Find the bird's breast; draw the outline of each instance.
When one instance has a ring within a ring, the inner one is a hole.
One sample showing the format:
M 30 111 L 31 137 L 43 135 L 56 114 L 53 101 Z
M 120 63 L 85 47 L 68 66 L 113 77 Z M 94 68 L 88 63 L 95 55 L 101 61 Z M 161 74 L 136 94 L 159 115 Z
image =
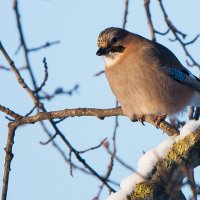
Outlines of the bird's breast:
M 130 59 L 119 62 L 111 67 L 106 68 L 106 75 L 113 93 L 121 104 L 124 114 L 131 118 L 133 114 L 154 114 L 159 113 L 170 114 L 174 114 L 181 111 L 186 105 L 189 101 L 192 95 L 187 87 L 183 88 L 181 84 L 173 80 L 169 77 L 164 74 L 155 67 L 154 68 L 153 63 L 146 63 L 142 60 L 135 58 L 134 60 Z M 186 98 L 185 93 L 188 93 L 187 97 Z

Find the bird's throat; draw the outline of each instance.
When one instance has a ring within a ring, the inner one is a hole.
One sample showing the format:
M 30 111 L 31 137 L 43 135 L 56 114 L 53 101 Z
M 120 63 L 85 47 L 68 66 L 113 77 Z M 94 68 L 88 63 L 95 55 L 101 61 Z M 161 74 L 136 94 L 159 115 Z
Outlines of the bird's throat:
M 110 67 L 117 63 L 117 62 L 119 59 L 120 55 L 119 54 L 121 53 L 117 52 L 109 52 L 105 57 L 106 67 Z

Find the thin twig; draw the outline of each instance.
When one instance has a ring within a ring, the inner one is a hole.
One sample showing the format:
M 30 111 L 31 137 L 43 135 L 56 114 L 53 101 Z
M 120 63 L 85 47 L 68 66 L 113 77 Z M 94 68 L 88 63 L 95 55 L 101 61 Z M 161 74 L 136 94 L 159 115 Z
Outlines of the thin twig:
M 2 65 L 0 65 L 0 69 L 7 71 L 10 71 L 10 68 L 6 67 Z
M 25 82 L 23 78 L 22 79 L 21 75 L 17 69 L 14 63 L 6 51 L 1 42 L 0 40 L 0 50 L 3 54 L 9 64 L 17 79 L 20 85 L 25 89 L 32 99 L 34 103 L 34 105 L 37 105 L 38 103 L 37 97 L 36 99 L 33 93 L 26 83 Z
M 128 10 L 129 4 L 129 0 L 125 0 L 125 5 L 124 14 L 122 26 L 123 30 L 125 27 L 127 22 Z
M 126 163 L 120 158 L 116 155 L 115 158 L 115 160 L 119 162 L 122 166 L 126 168 L 132 172 L 136 172 L 136 171 L 133 167 Z M 105 148 L 109 154 L 112 154 L 111 149 L 110 151 L 109 145 L 104 145 Z
M 86 153 L 86 152 L 100 148 L 104 143 L 107 139 L 108 138 L 106 138 L 102 140 L 99 145 L 94 146 L 94 147 L 89 148 L 85 150 L 79 151 L 80 154 Z
M 167 31 L 163 32 L 162 32 L 155 30 L 154 31 L 156 34 L 163 35 L 163 36 L 168 34 L 170 30 L 168 27 Z
M 3 112 L 12 117 L 15 119 L 21 118 L 22 116 L 16 113 L 8 108 L 4 106 L 0 105 L 0 111 Z
M 100 71 L 93 75 L 95 76 L 99 76 L 105 73 L 105 70 L 102 70 Z
M 44 79 L 40 86 L 35 90 L 32 92 L 37 93 L 42 90 L 42 89 L 45 85 L 48 78 L 48 68 L 45 56 L 43 60 L 44 68 Z
M 53 141 L 56 137 L 58 134 L 56 133 L 52 136 L 45 142 L 40 141 L 41 146 L 42 145 L 46 145 Z
M 149 27 L 151 35 L 151 37 L 152 41 L 156 41 L 155 35 L 155 31 L 151 17 L 150 8 L 150 0 L 144 0 L 144 5 L 146 13 L 146 14 L 148 21 Z
M 25 59 L 26 65 L 30 75 L 32 83 L 34 87 L 35 90 L 37 87 L 36 81 L 33 73 L 32 68 L 30 64 L 28 52 L 28 48 L 26 43 L 25 40 L 23 32 L 21 23 L 20 19 L 20 15 L 18 7 L 18 0 L 13 0 L 13 8 L 15 13 L 17 25 L 19 33 L 20 39 L 20 44 L 24 52 Z
M 54 120 L 54 123 L 57 124 L 65 120 L 67 117 L 64 117 L 58 120 Z
M 195 42 L 197 42 L 195 41 L 199 38 L 200 34 L 198 34 L 195 38 L 188 42 L 184 43 L 185 46 L 192 44 Z
M 37 107 L 37 105 L 33 105 L 35 106 L 24 116 L 28 116 L 32 114 Z
M 186 43 L 182 41 L 180 37 L 178 36 L 181 35 L 184 40 L 187 35 L 184 33 L 183 33 L 177 29 L 169 18 L 163 4 L 162 0 L 158 0 L 160 7 L 164 16 L 165 21 L 168 27 L 172 32 L 175 38 L 175 41 L 178 41 L 182 47 L 186 55 L 187 56 L 188 56 L 192 63 L 192 65 L 194 65 L 200 68 L 200 64 L 197 62 L 195 60 L 189 52 L 186 47 L 187 46 L 190 44 L 194 43 L 198 38 L 200 36 L 198 35 L 191 41 Z
M 17 48 L 14 54 L 15 55 L 17 55 L 19 52 L 22 46 L 22 44 L 20 43 Z
M 99 187 L 99 190 L 97 194 L 92 200 L 99 200 L 100 195 L 104 187 L 104 185 L 102 183 Z
M 42 49 L 47 48 L 53 45 L 59 44 L 60 42 L 58 39 L 57 41 L 47 42 L 44 44 L 38 47 L 30 48 L 29 47 L 28 52 L 32 52 L 37 51 Z
M 42 90 L 43 96 L 39 96 L 39 99 L 42 100 L 48 100 L 48 101 L 54 98 L 59 95 L 69 95 L 69 96 L 73 95 L 73 93 L 78 91 L 79 87 L 79 85 L 77 84 L 75 84 L 72 89 L 68 90 L 65 91 L 64 89 L 60 87 L 55 90 L 52 94 L 49 94 L 43 91 Z

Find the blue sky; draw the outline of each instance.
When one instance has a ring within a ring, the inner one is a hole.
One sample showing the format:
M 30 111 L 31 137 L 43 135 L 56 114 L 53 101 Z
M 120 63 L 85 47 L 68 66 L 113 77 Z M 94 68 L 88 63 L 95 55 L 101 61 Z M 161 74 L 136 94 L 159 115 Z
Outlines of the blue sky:
M 60 40 L 61 44 L 31 54 L 31 62 L 38 84 L 43 80 L 43 67 L 42 60 L 46 56 L 49 73 L 49 78 L 44 90 L 50 93 L 60 86 L 67 90 L 72 88 L 77 82 L 81 88 L 72 96 L 60 96 L 49 102 L 45 102 L 45 106 L 49 111 L 67 108 L 86 107 L 107 108 L 115 106 L 115 100 L 104 75 L 95 78 L 94 74 L 104 69 L 104 60 L 96 56 L 98 34 L 101 30 L 110 26 L 121 27 L 124 13 L 124 1 L 106 0 L 97 1 L 93 0 L 78 1 L 60 0 L 19 0 L 19 7 L 25 38 L 29 47 L 36 47 L 48 41 Z M 81 199 L 88 200 L 93 198 L 97 193 L 100 182 L 94 178 L 74 170 L 74 177 L 70 177 L 69 167 L 54 147 L 50 144 L 43 146 L 38 141 L 46 141 L 47 137 L 38 123 L 21 127 L 17 130 L 13 152 L 15 156 L 12 162 L 9 185 L 8 200 L 21 199 L 41 199 L 55 200 L 72 199 L 77 200 Z M 143 152 L 157 145 L 167 136 L 149 124 L 143 126 L 139 123 L 131 123 L 127 117 L 120 117 L 119 121 L 120 125 L 117 137 L 117 143 L 118 155 L 131 165 L 136 167 L 137 161 Z M 83 117 L 79 118 L 70 118 L 58 125 L 66 137 L 79 151 L 98 144 L 105 137 L 111 142 L 114 122 L 114 117 L 101 120 L 91 117 Z M 188 34 L 188 40 L 196 36 L 200 31 L 198 24 L 200 2 L 196 0 L 191 1 L 171 0 L 165 0 L 165 6 L 170 18 L 180 30 Z M 0 39 L 18 67 L 23 66 L 24 62 L 22 50 L 17 56 L 13 55 L 19 44 L 19 35 L 16 28 L 16 22 L 11 1 L 0 0 Z M 21 114 L 26 114 L 33 106 L 32 100 L 17 82 L 13 74 L 9 72 L 0 71 L 0 86 L 2 93 L 0 100 L 0 104 L 8 107 Z M 137 33 L 150 39 L 150 34 L 142 0 L 130 1 L 127 27 L 129 31 Z M 82 155 L 100 174 L 105 174 L 109 161 L 109 157 L 103 148 Z M 5 154 L 3 150 L 6 144 L 7 130 L 7 121 L 2 113 L 0 113 L 0 178 L 2 181 Z M 173 51 L 184 65 L 186 57 L 179 44 L 171 42 L 167 39 L 173 38 L 170 33 L 167 37 L 157 36 L 158 41 Z M 167 29 L 156 0 L 152 0 L 151 8 L 154 24 L 157 30 L 163 32 Z M 131 173 L 115 164 L 111 178 L 119 182 L 124 177 Z M 199 41 L 189 48 L 195 59 L 200 62 L 199 53 L 200 48 Z M 57 138 L 56 140 L 68 155 L 68 148 Z M 8 65 L 5 60 L 0 54 L 0 64 Z M 29 77 L 28 73 L 23 70 L 22 74 L 26 81 Z M 105 199 L 108 194 L 105 189 L 100 199 Z M 198 75 L 198 69 L 192 68 L 191 70 Z M 76 159 L 72 157 L 73 161 L 77 163 Z M 200 174 L 198 168 L 195 173 Z

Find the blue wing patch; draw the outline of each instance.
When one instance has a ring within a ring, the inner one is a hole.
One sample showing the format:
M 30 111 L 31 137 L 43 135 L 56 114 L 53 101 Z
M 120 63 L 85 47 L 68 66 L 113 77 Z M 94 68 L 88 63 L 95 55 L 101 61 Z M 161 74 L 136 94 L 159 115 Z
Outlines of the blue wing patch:
M 161 68 L 163 72 L 164 72 L 172 78 L 176 80 L 181 82 L 182 81 L 186 79 L 188 74 L 187 74 L 184 72 L 176 68 L 163 67 Z
M 181 83 L 192 87 L 199 91 L 200 91 L 200 79 L 199 79 L 191 73 L 186 69 L 180 70 L 182 69 L 167 67 L 161 67 L 161 70 L 169 76 L 175 80 Z

